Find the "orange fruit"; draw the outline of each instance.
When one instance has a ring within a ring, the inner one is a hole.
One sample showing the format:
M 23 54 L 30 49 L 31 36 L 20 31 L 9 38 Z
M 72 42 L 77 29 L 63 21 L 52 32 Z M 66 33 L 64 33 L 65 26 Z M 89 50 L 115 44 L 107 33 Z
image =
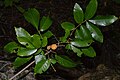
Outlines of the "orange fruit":
M 57 45 L 55 44 L 53 44 L 49 47 L 53 50 L 56 50 L 57 49 Z

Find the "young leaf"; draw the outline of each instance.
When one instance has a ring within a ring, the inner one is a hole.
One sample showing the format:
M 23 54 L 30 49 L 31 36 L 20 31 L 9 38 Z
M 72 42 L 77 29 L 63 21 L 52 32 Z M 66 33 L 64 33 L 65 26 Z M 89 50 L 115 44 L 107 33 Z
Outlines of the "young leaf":
M 86 26 L 82 26 L 81 25 L 80 30 L 76 30 L 75 34 L 75 38 L 79 38 L 79 39 L 89 42 L 87 43 L 91 43 L 93 41 L 92 38 L 90 31 L 88 30 Z
M 29 61 L 32 57 L 24 58 L 17 57 L 14 62 L 15 63 L 13 63 L 15 68 L 22 66 L 24 64 Z
M 33 49 L 23 48 L 19 48 L 18 51 L 17 55 L 22 56 L 29 56 L 33 54 L 37 51 L 37 49 Z
M 86 8 L 85 15 L 85 19 L 87 20 L 91 18 L 95 15 L 97 8 L 98 4 L 97 0 L 91 0 L 87 6 Z
M 40 48 L 41 44 L 40 36 L 36 34 L 34 34 L 31 38 L 32 43 L 35 47 L 36 48 Z
M 27 11 L 23 14 L 26 20 L 30 23 L 38 30 L 39 23 L 40 15 L 38 11 L 34 8 L 30 8 L 32 9 L 28 9 L 28 11 Z
M 91 46 L 88 48 L 82 49 L 82 52 L 87 56 L 91 57 L 95 57 L 96 55 L 96 53 L 92 47 Z
M 42 42 L 42 47 L 45 47 L 47 45 L 48 41 L 47 42 L 47 37 L 43 37 Z
M 73 23 L 67 22 L 63 22 L 61 25 L 64 30 L 69 30 L 70 31 L 75 28 L 75 25 Z
M 35 60 L 36 64 L 42 60 L 46 60 L 46 59 L 45 55 L 41 54 L 35 56 Z
M 89 30 L 90 31 L 93 38 L 97 41 L 102 43 L 103 41 L 103 36 L 100 30 L 98 29 L 100 28 L 98 28 L 94 25 L 88 22 L 86 22 L 86 25 Z
M 86 47 L 90 45 L 85 41 L 78 39 L 73 39 L 75 40 L 71 41 L 71 45 L 78 47 Z
M 43 34 L 42 36 L 45 37 L 49 38 L 54 35 L 53 34 L 52 32 L 48 30 L 48 31 Z
M 83 52 L 79 49 L 71 45 L 71 47 L 74 53 L 77 53 L 77 56 L 81 57 L 81 56 Z
M 8 43 L 6 46 L 5 44 L 4 50 L 10 53 L 13 53 L 15 49 L 19 48 L 19 45 L 15 42 L 12 42 Z
M 52 24 L 52 20 L 48 17 L 50 16 L 46 17 L 44 15 L 40 22 L 40 31 L 44 31 L 47 30 Z
M 72 68 L 70 67 L 75 67 L 76 65 L 69 57 L 65 56 L 61 56 L 55 55 L 55 58 L 59 64 L 65 67 Z
M 42 60 L 35 65 L 34 72 L 37 73 L 41 74 L 47 70 L 50 66 L 50 64 L 51 64 L 49 59 L 45 60 L 44 59 Z
M 110 16 L 96 16 L 93 20 L 89 20 L 91 23 L 102 26 L 106 26 L 111 24 L 115 22 L 118 18 L 117 17 L 113 15 L 108 15 Z
M 84 19 L 84 14 L 82 8 L 78 5 L 80 4 L 75 3 L 73 11 L 74 18 L 76 22 L 76 23 L 80 24 Z

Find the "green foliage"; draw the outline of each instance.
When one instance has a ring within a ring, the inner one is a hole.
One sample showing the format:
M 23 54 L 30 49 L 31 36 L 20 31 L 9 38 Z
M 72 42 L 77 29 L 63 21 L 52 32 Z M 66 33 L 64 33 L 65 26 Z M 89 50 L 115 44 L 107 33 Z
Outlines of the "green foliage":
M 112 15 L 106 16 L 100 16 L 102 15 L 97 16 L 95 15 L 97 8 L 98 5 L 97 0 L 91 0 L 87 6 L 85 12 L 83 12 L 83 11 L 79 4 L 75 3 L 74 7 L 73 12 L 74 19 L 76 23 L 66 22 L 68 21 L 64 22 L 61 23 L 61 27 L 65 30 L 65 34 L 57 40 L 59 42 L 49 45 L 48 46 L 48 41 L 53 35 L 49 28 L 52 24 L 52 21 L 49 16 L 40 18 L 40 13 L 35 8 L 31 8 L 24 12 L 23 14 L 25 18 L 29 23 L 33 25 L 34 28 L 36 28 L 37 33 L 36 33 L 32 35 L 24 29 L 21 27 L 19 28 L 15 27 L 16 36 L 19 43 L 13 42 L 8 43 L 4 48 L 4 49 L 10 53 L 18 53 L 16 54 L 20 57 L 17 57 L 14 63 L 15 67 L 19 67 L 27 62 L 32 58 L 34 58 L 36 63 L 35 66 L 34 70 L 35 74 L 39 73 L 41 74 L 47 70 L 48 70 L 51 65 L 57 63 L 58 63 L 63 66 L 69 68 L 75 67 L 78 65 L 74 61 L 67 56 L 58 54 L 56 51 L 57 48 L 61 46 L 59 45 L 64 45 L 66 50 L 70 50 L 74 52 L 78 57 L 82 57 L 82 55 L 88 56 L 91 57 L 95 57 L 96 55 L 96 53 L 91 44 L 96 41 L 102 43 L 103 41 L 103 36 L 98 26 L 107 26 L 111 24 L 117 20 L 118 19 L 117 17 Z

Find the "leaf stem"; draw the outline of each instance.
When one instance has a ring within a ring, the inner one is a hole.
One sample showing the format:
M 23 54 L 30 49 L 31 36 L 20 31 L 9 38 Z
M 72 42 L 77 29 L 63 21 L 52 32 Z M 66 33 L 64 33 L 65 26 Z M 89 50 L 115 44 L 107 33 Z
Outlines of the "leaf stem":
M 76 29 L 84 23 L 87 21 L 85 19 L 84 21 L 77 25 L 78 26 L 74 28 L 71 33 L 70 36 L 72 36 Z

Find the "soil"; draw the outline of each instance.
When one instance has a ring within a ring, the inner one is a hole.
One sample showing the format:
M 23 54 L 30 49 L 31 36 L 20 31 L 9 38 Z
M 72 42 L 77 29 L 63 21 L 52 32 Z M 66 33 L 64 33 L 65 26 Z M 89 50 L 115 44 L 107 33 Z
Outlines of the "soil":
M 72 12 L 73 7 L 75 3 L 79 3 L 84 10 L 87 4 L 88 4 L 89 0 L 20 0 L 20 2 L 10 7 L 4 7 L 4 5 L 3 1 L 4 0 L 0 1 L 0 80 L 7 80 L 13 76 L 25 66 L 23 66 L 18 69 L 14 69 L 12 63 L 15 59 L 17 55 L 11 54 L 10 54 L 4 51 L 3 48 L 8 42 L 16 40 L 16 36 L 14 30 L 14 26 L 21 27 L 25 28 L 31 34 L 35 33 L 35 29 L 24 19 L 23 15 L 19 12 L 15 6 L 18 5 L 24 8 L 25 9 L 31 8 L 35 8 L 39 11 L 41 16 L 45 16 L 49 15 L 53 21 L 53 23 L 50 29 L 56 37 L 59 37 L 64 35 L 64 31 L 63 30 L 60 26 L 60 22 L 61 23 L 65 21 L 69 21 L 74 23 Z M 93 46 L 94 47 L 97 54 L 96 58 L 83 57 L 79 59 L 83 64 L 75 68 L 69 69 L 63 68 L 62 66 L 56 65 L 55 66 L 57 72 L 55 72 L 50 68 L 46 73 L 39 75 L 39 74 L 35 76 L 34 77 L 33 68 L 34 65 L 29 68 L 16 77 L 14 80 L 120 80 L 120 23 L 118 19 L 115 23 L 109 26 L 104 27 L 100 27 L 101 31 L 103 32 L 104 38 L 104 43 L 94 43 Z M 115 15 L 119 17 L 120 15 L 120 4 L 113 2 L 115 1 L 109 0 L 98 0 L 99 4 L 97 12 L 96 16 L 97 15 Z M 76 56 L 73 57 L 76 58 Z M 65 50 L 61 51 L 62 52 Z

